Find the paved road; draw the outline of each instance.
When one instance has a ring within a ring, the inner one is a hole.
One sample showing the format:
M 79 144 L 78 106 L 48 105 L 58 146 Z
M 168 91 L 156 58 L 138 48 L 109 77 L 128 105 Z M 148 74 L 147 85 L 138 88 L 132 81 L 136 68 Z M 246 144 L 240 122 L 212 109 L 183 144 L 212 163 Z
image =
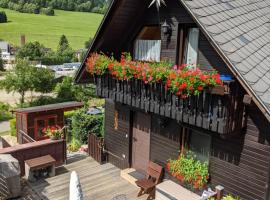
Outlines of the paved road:
M 9 131 L 10 130 L 9 121 L 2 121 L 4 122 L 0 122 L 0 133 L 3 132 Z

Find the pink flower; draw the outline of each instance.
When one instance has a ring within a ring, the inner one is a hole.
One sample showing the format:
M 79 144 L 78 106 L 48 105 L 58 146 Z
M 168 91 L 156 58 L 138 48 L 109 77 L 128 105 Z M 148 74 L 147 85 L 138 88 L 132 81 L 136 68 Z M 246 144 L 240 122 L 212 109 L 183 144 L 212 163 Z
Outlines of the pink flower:
M 153 80 L 153 77 L 151 75 L 148 79 L 149 82 Z
M 178 68 L 177 64 L 176 66 L 175 64 L 173 67 L 174 70 L 177 70 Z

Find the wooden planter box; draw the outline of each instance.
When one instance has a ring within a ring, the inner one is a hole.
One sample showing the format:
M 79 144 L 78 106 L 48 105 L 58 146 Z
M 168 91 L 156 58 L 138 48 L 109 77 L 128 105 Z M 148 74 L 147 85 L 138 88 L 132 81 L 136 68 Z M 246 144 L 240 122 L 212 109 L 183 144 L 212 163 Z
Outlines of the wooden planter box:
M 105 155 L 103 151 L 104 139 L 96 136 L 93 134 L 89 133 L 88 138 L 88 152 L 89 156 L 90 156 L 94 159 L 101 164 L 105 161 Z

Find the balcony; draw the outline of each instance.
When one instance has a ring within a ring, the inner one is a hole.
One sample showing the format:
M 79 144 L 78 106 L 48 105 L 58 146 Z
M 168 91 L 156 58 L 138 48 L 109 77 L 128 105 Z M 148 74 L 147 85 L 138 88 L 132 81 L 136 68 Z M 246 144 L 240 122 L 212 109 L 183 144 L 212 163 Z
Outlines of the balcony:
M 197 96 L 193 96 L 183 99 L 171 93 L 165 89 L 165 85 L 160 83 L 145 84 L 143 81 L 137 79 L 133 79 L 126 81 L 117 80 L 107 73 L 101 76 L 95 76 L 94 81 L 96 85 L 96 92 L 98 96 L 111 99 L 117 102 L 125 104 L 145 111 L 146 112 L 154 113 L 168 118 L 175 119 L 179 122 L 198 127 L 211 131 L 220 133 L 221 134 L 232 134 L 241 130 L 244 126 L 244 104 L 242 103 L 243 95 L 239 93 L 239 88 L 236 83 L 225 83 L 225 91 L 220 90 L 217 88 L 206 89 L 202 91 L 202 93 Z

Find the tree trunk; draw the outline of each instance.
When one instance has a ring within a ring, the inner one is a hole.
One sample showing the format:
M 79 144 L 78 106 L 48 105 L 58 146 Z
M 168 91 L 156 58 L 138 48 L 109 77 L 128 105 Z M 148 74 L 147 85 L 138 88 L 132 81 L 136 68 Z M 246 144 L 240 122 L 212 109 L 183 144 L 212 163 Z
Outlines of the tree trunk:
M 21 98 L 20 101 L 21 107 L 24 103 L 25 97 L 25 91 L 23 91 L 19 94 L 21 94 Z

